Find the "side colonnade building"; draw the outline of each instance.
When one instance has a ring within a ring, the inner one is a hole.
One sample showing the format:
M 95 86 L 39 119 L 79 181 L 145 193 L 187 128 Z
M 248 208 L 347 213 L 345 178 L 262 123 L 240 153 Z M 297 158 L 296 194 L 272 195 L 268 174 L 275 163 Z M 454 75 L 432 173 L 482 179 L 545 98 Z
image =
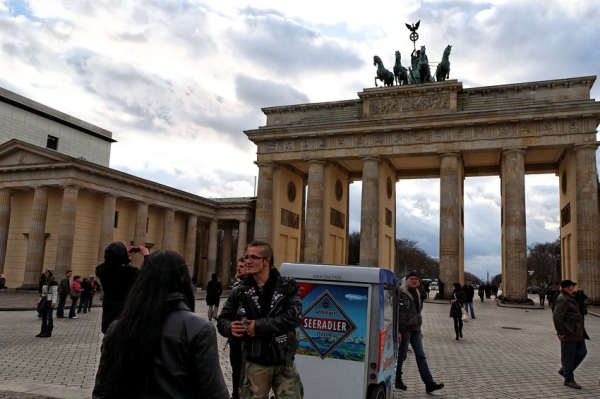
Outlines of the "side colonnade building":
M 448 283 L 464 280 L 464 248 L 463 181 L 470 176 L 499 176 L 501 187 L 501 237 L 503 293 L 505 301 L 527 302 L 527 260 L 525 174 L 554 173 L 559 180 L 562 277 L 578 281 L 578 288 L 584 288 L 590 303 L 600 303 L 600 256 L 599 247 L 597 149 L 596 129 L 600 121 L 600 104 L 589 97 L 596 76 L 574 78 L 464 89 L 461 82 L 454 80 L 424 84 L 365 89 L 353 100 L 263 108 L 267 125 L 244 132 L 258 147 L 257 162 L 259 170 L 254 238 L 272 241 L 278 263 L 303 261 L 313 263 L 347 264 L 348 242 L 348 187 L 355 180 L 362 180 L 360 248 L 360 265 L 394 269 L 395 253 L 396 223 L 396 182 L 406 179 L 440 178 L 440 279 Z M 446 284 L 447 296 L 453 288 Z M 410 237 L 411 231 L 405 231 L 402 236 Z
M 0 272 L 5 274 L 9 288 L 36 288 L 41 274 L 47 268 L 53 268 L 59 280 L 69 268 L 84 278 L 94 273 L 95 266 L 102 262 L 104 248 L 113 241 L 120 241 L 127 245 L 144 245 L 152 251 L 164 249 L 177 251 L 184 257 L 192 275 L 197 273 L 200 285 L 206 283 L 211 273 L 218 271 L 225 286 L 234 272 L 235 260 L 234 255 L 243 256 L 247 242 L 252 239 L 255 198 L 208 199 L 109 168 L 110 148 L 115 141 L 110 132 L 0 88 Z M 224 230 L 222 250 L 218 257 L 217 248 L 219 229 Z M 141 266 L 142 256 L 134 256 L 133 265 Z M 231 249 L 235 239 L 237 247 Z

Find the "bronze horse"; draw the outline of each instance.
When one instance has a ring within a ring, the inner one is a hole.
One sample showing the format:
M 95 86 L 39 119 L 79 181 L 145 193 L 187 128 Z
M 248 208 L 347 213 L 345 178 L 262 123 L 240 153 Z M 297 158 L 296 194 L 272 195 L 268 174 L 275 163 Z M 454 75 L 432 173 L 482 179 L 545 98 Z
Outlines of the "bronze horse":
M 431 76 L 429 64 L 425 46 L 421 46 L 418 63 L 418 68 L 420 80 L 419 84 L 420 83 L 427 83 L 433 81 Z
M 407 69 L 401 65 L 401 54 L 399 51 L 395 51 L 395 64 L 393 69 L 395 78 L 396 85 L 400 85 L 402 84 L 404 85 L 408 84 L 408 78 Z
M 384 86 L 393 86 L 394 82 L 394 74 L 385 68 L 384 65 L 379 56 L 374 56 L 374 65 L 377 65 L 377 75 L 375 78 L 375 86 L 378 87 L 377 80 L 378 79 L 384 82 Z
M 450 68 L 449 56 L 451 51 L 452 46 L 448 45 L 444 51 L 442 61 L 437 65 L 436 72 L 436 81 L 444 81 L 449 78 Z

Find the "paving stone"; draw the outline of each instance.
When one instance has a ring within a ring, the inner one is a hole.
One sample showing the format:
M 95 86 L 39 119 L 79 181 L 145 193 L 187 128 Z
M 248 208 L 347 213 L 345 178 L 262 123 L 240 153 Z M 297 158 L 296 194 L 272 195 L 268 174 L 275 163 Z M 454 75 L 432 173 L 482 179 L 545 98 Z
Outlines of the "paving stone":
M 563 397 L 600 398 L 600 318 L 591 315 L 586 318 L 586 327 L 592 340 L 587 341 L 588 355 L 576 373 L 576 380 L 584 389 L 576 391 L 565 386 L 557 371 L 560 366 L 560 348 L 549 309 L 524 309 L 498 306 L 494 300 L 487 300 L 483 303 L 475 302 L 476 319 L 470 319 L 463 329 L 464 339 L 456 341 L 454 337 L 453 322 L 449 315 L 449 303 L 427 302 L 424 309 L 424 343 L 428 362 L 435 380 L 446 384 L 442 390 L 427 394 L 419 376 L 414 356 L 410 351 L 404 369 L 403 379 L 408 387 L 407 391 L 395 390 L 395 398 L 496 399 L 551 398 Z M 0 350 L 3 360 L 0 364 L 0 399 L 91 398 L 103 334 L 100 330 L 102 307 L 94 307 L 91 313 L 79 315 L 78 319 L 56 319 L 52 338 L 36 338 L 41 323 L 33 309 L 37 293 L 1 292 L 0 297 Z M 225 339 L 219 336 L 218 341 L 225 381 L 231 388 L 231 369 L 228 362 L 229 352 Z M 207 308 L 205 301 L 197 299 L 196 312 L 206 318 Z M 95 305 L 101 306 L 101 302 L 95 298 Z M 17 311 L 5 309 L 22 309 Z

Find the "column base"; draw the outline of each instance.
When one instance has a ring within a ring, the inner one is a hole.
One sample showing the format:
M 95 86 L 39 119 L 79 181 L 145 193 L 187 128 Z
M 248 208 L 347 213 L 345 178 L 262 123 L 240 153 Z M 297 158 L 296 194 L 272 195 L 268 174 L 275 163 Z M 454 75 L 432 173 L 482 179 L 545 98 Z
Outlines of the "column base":
M 520 305 L 524 305 L 535 306 L 535 304 L 533 300 L 528 298 L 508 298 L 501 296 L 499 296 L 500 302 L 501 304 L 505 304 L 510 305 L 508 304 Z
M 38 288 L 38 284 L 23 284 L 19 289 L 19 290 L 30 291 L 37 291 L 39 287 Z

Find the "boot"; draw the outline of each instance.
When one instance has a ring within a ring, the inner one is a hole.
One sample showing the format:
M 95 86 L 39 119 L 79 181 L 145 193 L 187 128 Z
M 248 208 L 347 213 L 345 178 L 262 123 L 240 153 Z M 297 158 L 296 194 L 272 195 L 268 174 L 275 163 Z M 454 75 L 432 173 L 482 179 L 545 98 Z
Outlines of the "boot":
M 46 331 L 47 326 L 42 324 L 40 333 L 36 335 L 36 337 L 40 337 L 43 336 L 43 335 Z
M 456 338 L 454 339 L 459 340 L 459 331 L 458 326 L 455 325 L 454 327 L 455 331 L 455 336 Z
M 48 325 L 46 328 L 46 332 L 45 330 L 44 334 L 40 335 L 40 337 L 49 337 L 53 336 L 51 334 L 53 330 L 53 325 Z
M 459 334 L 460 338 L 463 338 L 463 336 L 462 332 L 463 326 L 460 326 L 459 329 Z
M 395 388 L 403 390 L 406 390 L 407 388 L 408 387 L 404 384 L 402 380 L 397 380 L 395 383 Z
M 426 384 L 426 392 L 429 393 L 443 388 L 444 386 L 444 384 L 442 383 L 438 384 L 434 382 L 433 382 Z

